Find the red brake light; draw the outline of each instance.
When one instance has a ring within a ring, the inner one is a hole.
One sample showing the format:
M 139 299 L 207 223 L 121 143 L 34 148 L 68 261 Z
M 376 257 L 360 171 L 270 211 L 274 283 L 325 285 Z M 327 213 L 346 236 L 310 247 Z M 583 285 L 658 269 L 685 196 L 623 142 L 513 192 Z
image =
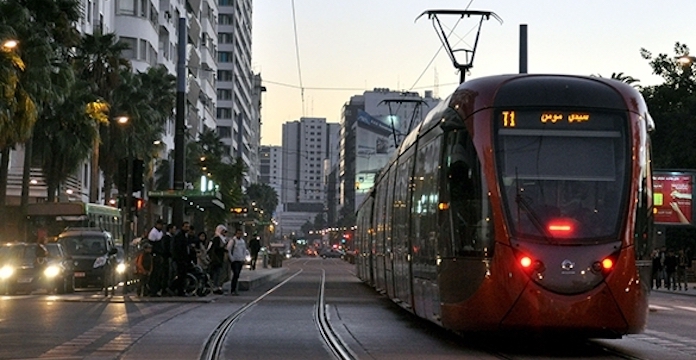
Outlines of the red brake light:
M 557 237 L 567 237 L 572 235 L 575 229 L 575 222 L 571 219 L 565 219 L 561 218 L 559 219 L 554 219 L 549 222 L 547 226 L 547 229 L 552 236 Z

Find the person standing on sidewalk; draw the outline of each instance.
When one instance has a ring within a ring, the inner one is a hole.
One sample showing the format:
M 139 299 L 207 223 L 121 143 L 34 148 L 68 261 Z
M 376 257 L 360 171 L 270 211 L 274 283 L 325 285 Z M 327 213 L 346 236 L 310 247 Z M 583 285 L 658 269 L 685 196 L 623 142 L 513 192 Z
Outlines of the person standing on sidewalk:
M 682 283 L 684 286 L 684 291 L 688 290 L 688 286 L 686 274 L 687 264 L 687 258 L 683 249 L 679 251 L 677 256 L 678 258 L 676 280 L 678 285 L 678 289 L 682 291 Z
M 233 238 L 228 241 L 227 248 L 231 265 L 232 277 L 230 287 L 230 295 L 238 295 L 237 288 L 238 280 L 243 266 L 249 253 L 243 236 L 243 232 L 241 229 L 237 229 Z
M 136 270 L 135 273 L 138 279 L 136 294 L 139 297 L 150 295 L 148 288 L 149 288 L 149 284 L 150 276 L 153 270 L 153 264 L 152 245 L 146 242 L 138 254 L 135 259 Z
M 260 241 L 258 235 L 255 233 L 252 237 L 249 243 L 249 249 L 251 256 L 250 268 L 251 270 L 255 270 L 258 255 L 261 248 Z
M 213 293 L 218 294 L 222 294 L 223 273 L 222 273 L 224 265 L 227 240 L 227 228 L 221 224 L 215 228 L 215 235 L 208 245 L 207 249 L 207 253 L 210 259 L 209 267 L 208 269 L 213 285 Z
M 147 239 L 148 243 L 152 246 L 153 266 L 152 272 L 149 278 L 150 296 L 158 296 L 162 290 L 162 279 L 168 271 L 168 264 L 165 263 L 164 255 L 164 248 L 162 240 L 164 234 L 163 230 L 164 223 L 162 219 L 158 219 L 155 225 L 148 234 Z

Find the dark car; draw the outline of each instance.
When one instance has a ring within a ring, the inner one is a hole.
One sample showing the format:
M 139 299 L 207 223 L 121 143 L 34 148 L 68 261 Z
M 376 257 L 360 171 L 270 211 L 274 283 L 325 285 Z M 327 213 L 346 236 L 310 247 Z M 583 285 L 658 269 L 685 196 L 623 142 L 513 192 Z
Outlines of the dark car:
M 76 228 L 72 229 L 68 229 L 60 234 L 56 240 L 67 252 L 73 258 L 75 277 L 75 286 L 78 288 L 87 288 L 106 289 L 116 283 L 115 274 L 117 263 L 117 259 L 116 255 L 118 252 L 111 234 L 109 232 L 92 228 Z
M 320 251 L 319 255 L 323 258 L 341 258 L 346 254 L 342 251 L 337 249 L 324 249 Z
M 0 246 L 0 292 L 8 294 L 14 294 L 18 292 L 31 292 L 38 289 L 45 289 L 50 292 L 55 292 L 60 294 L 74 292 L 74 273 L 72 259 L 64 250 L 60 244 L 55 243 L 45 244 L 48 254 L 45 260 L 37 258 L 37 245 L 25 243 L 10 243 Z

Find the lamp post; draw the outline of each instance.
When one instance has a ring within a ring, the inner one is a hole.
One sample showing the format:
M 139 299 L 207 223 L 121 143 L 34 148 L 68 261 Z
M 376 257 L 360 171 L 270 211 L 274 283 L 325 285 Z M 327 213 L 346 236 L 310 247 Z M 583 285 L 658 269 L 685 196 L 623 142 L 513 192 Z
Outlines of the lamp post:
M 131 214 L 132 198 L 133 160 L 130 136 L 126 133 L 126 143 L 127 165 L 126 190 L 124 202 L 125 204 L 124 239 L 123 248 L 126 259 L 126 263 L 129 263 L 130 259 L 130 246 L 132 239 L 132 212 Z M 116 119 L 121 126 L 127 127 L 132 134 L 132 124 L 129 124 L 130 120 L 127 116 L 121 116 Z M 127 274 L 124 284 L 123 290 L 124 294 L 127 293 L 128 276 Z
M 18 41 L 13 39 L 8 39 L 3 42 L 2 47 L 7 50 L 9 50 L 13 49 L 18 45 Z
M 696 57 L 694 56 L 690 56 L 688 53 L 677 58 L 677 61 L 683 66 L 688 66 L 695 62 L 696 61 Z

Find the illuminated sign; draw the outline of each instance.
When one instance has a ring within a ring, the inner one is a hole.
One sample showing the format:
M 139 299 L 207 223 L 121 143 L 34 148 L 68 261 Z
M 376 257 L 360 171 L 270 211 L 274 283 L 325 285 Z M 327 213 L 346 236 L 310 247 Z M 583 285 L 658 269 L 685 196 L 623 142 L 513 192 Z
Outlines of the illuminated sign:
M 654 220 L 656 223 L 677 225 L 678 224 L 692 224 L 692 192 L 693 190 L 691 174 L 683 173 L 662 173 L 656 172 L 653 176 L 653 190 Z
M 555 124 L 578 124 L 590 122 L 591 114 L 584 112 L 572 112 L 550 111 L 533 112 L 523 111 L 524 117 L 518 116 L 517 111 L 511 110 L 506 110 L 501 112 L 502 127 L 507 128 L 515 128 L 521 123 L 525 127 L 525 125 L 530 125 L 530 119 L 538 124 L 548 125 Z M 538 120 L 532 120 L 535 116 Z

